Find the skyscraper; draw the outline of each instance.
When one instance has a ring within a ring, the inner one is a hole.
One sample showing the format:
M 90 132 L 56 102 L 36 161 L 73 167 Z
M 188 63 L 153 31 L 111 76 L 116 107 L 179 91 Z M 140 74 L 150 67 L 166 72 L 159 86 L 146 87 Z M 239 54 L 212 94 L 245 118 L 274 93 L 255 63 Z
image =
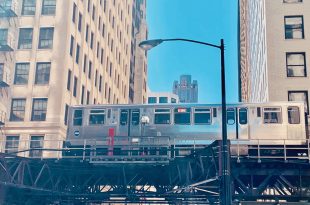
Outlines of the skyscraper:
M 240 32 L 240 75 L 241 97 L 242 101 L 256 102 L 271 101 L 304 101 L 306 110 L 309 114 L 309 103 L 308 94 L 310 90 L 310 81 L 307 70 L 310 57 L 310 1 L 306 0 L 239 0 Z
M 40 146 L 51 147 L 59 146 L 52 143 L 52 140 L 65 140 L 68 109 L 68 105 L 86 104 L 125 103 L 132 102 L 129 98 L 130 75 L 137 71 L 145 72 L 145 65 L 137 63 L 131 72 L 131 60 L 133 55 L 146 65 L 146 56 L 144 52 L 138 52 L 138 48 L 131 44 L 136 36 L 131 34 L 142 30 L 135 28 L 145 22 L 145 0 L 57 0 L 0 0 L 0 63 L 1 73 L 11 73 L 9 104 L 4 110 L 6 114 L 6 122 L 3 130 L 5 135 L 1 140 L 13 140 L 21 143 L 6 143 L 16 147 L 31 146 L 32 140 L 42 141 Z M 135 86 L 133 92 L 139 92 L 142 87 Z M 147 79 L 144 73 L 143 83 Z M 146 35 L 146 28 L 142 31 Z
M 173 86 L 173 93 L 179 96 L 179 101 L 182 103 L 197 103 L 198 101 L 198 84 L 197 80 L 191 80 L 191 75 L 181 75 L 180 78 L 180 82 L 176 81 L 174 81 Z

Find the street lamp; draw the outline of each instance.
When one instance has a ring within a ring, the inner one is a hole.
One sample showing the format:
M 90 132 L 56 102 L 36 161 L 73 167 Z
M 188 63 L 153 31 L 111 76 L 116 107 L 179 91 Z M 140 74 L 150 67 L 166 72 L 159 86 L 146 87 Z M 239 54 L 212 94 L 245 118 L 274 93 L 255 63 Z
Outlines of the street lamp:
M 223 170 L 222 168 L 221 189 L 221 201 L 223 205 L 231 205 L 231 194 L 230 175 L 230 171 L 229 167 L 230 165 L 229 161 L 230 157 L 229 153 L 227 135 L 226 112 L 226 99 L 225 76 L 225 71 L 224 52 L 225 50 L 224 41 L 222 38 L 220 45 L 216 45 L 204 42 L 187 39 L 179 38 L 175 38 L 173 39 L 156 39 L 143 41 L 138 45 L 145 50 L 149 50 L 153 48 L 166 41 L 182 41 L 194 43 L 217 48 L 221 50 L 221 87 L 222 109 L 222 162 Z

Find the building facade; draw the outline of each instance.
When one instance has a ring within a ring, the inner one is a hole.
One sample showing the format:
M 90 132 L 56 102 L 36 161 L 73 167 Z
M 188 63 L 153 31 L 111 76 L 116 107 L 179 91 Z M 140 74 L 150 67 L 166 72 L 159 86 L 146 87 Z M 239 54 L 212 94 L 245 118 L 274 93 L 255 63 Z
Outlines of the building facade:
M 116 104 L 129 102 L 130 66 L 132 55 L 132 33 L 135 28 L 134 22 L 137 15 L 133 15 L 133 10 L 136 5 L 136 0 L 126 0 L 122 1 L 108 0 L 2 0 L 0 7 L 0 66 L 11 73 L 10 84 L 10 96 L 8 105 L 6 109 L 6 123 L 3 129 L 2 146 L 2 151 L 11 152 L 19 148 L 34 147 L 55 148 L 63 145 L 55 140 L 64 140 L 66 136 L 66 129 L 68 106 L 80 104 Z M 146 6 L 144 1 L 140 1 L 140 7 Z M 45 157 L 49 157 L 47 151 Z M 144 13 L 142 19 L 146 18 Z
M 173 93 L 179 96 L 179 99 L 180 103 L 197 103 L 198 101 L 198 82 L 195 80 L 192 81 L 191 76 L 192 75 L 181 75 L 180 78 L 180 82 L 178 81 L 174 81 L 173 86 Z
M 309 103 L 308 94 L 310 90 L 309 64 L 310 54 L 310 1 L 306 0 L 239 0 L 240 34 L 240 75 L 241 97 L 242 101 L 251 102 L 276 101 L 304 101 L 306 109 L 309 114 Z
M 171 103 L 179 103 L 179 99 L 178 95 L 175 94 L 170 92 L 148 92 L 148 104 L 154 104 Z

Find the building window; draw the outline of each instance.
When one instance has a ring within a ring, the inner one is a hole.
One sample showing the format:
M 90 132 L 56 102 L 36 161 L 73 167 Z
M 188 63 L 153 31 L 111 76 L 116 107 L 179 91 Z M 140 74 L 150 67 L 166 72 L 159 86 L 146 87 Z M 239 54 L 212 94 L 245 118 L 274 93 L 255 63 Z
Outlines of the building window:
M 55 15 L 56 9 L 56 0 L 43 0 L 42 7 L 42 15 Z
M 43 148 L 44 136 L 31 136 L 30 147 L 29 157 L 37 158 L 41 158 L 42 156 L 43 151 L 42 150 Z
M 308 96 L 308 91 L 288 91 L 288 100 L 291 101 L 299 101 L 304 102 L 305 106 L 305 112 L 309 113 Z
M 78 25 L 78 29 L 81 33 L 82 23 L 82 15 L 83 14 L 79 13 Z
M 39 46 L 39 49 L 51 49 L 53 45 L 53 40 L 54 28 L 40 28 Z
M 71 34 L 70 45 L 70 55 L 72 56 L 73 55 L 74 43 L 74 38 Z
M 100 75 L 99 80 L 99 90 L 101 93 L 102 89 L 102 75 Z
M 17 85 L 24 85 L 28 83 L 29 68 L 30 64 L 28 63 L 17 63 L 15 67 L 14 84 Z
M 87 105 L 91 104 L 90 103 L 90 91 L 87 91 L 86 102 Z
M 45 121 L 46 119 L 47 105 L 48 99 L 46 98 L 38 98 L 33 100 L 32 112 L 31 121 Z
M 83 72 L 85 73 L 86 72 L 87 62 L 87 58 L 86 54 L 84 54 L 84 58 L 83 67 Z
M 168 103 L 168 98 L 166 97 L 159 97 L 159 103 Z
M 76 13 L 77 7 L 75 3 L 73 3 L 73 7 L 72 18 L 72 22 L 75 23 L 76 19 Z
M 93 49 L 94 38 L 94 34 L 95 33 L 91 32 L 90 44 L 90 48 Z
M 76 56 L 75 60 L 78 65 L 79 63 L 80 49 L 80 46 L 81 45 L 77 44 L 76 51 Z
M 11 107 L 10 120 L 11 121 L 24 121 L 25 113 L 25 109 L 26 99 L 12 99 Z
M 0 29 L 0 45 L 7 45 L 8 33 L 8 29 Z
M 68 113 L 69 107 L 67 103 L 65 106 L 64 120 L 64 124 L 67 125 L 68 119 Z
M 4 73 L 4 64 L 2 63 L 0 63 L 0 81 L 4 81 L 5 80 Z
M 283 0 L 283 3 L 300 3 L 303 1 L 301 0 Z
M 84 104 L 84 97 L 85 89 L 84 85 L 82 85 L 81 98 L 81 104 Z
M 6 139 L 5 149 L 5 153 L 13 154 L 16 155 L 18 151 L 19 143 L 19 136 L 7 136 Z
M 73 96 L 76 97 L 77 95 L 77 78 L 75 75 L 74 79 L 74 83 L 73 92 Z
M 304 37 L 304 31 L 303 16 L 285 16 L 285 39 L 303 39 Z
M 157 98 L 155 97 L 148 97 L 148 103 L 151 104 L 157 103 Z
M 290 77 L 306 77 L 306 68 L 305 57 L 305 53 L 286 53 L 286 58 L 287 76 Z
M 68 70 L 67 83 L 67 90 L 70 91 L 71 87 L 71 79 L 72 71 L 70 70 Z
M 89 26 L 87 23 L 86 27 L 85 36 L 85 41 L 88 42 L 89 30 Z
M 19 38 L 18 45 L 18 49 L 31 49 L 32 47 L 33 30 L 32 28 L 21 28 L 19 31 Z
M 89 61 L 89 65 L 88 74 L 88 78 L 91 79 L 92 69 L 92 61 Z
M 25 15 L 35 15 L 36 7 L 36 0 L 23 0 L 22 9 L 22 13 L 20 14 Z
M 35 80 L 35 84 L 43 84 L 41 85 L 47 84 L 49 83 L 50 73 L 51 63 L 37 63 L 36 70 Z

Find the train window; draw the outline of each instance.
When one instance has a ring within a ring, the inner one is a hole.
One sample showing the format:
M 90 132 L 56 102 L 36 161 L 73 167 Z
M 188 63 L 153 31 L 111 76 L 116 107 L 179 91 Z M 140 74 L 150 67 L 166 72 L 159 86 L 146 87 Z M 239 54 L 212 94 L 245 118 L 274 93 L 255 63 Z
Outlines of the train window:
M 264 108 L 264 123 L 269 124 L 275 124 L 279 123 L 278 124 L 282 122 L 281 108 Z
M 155 115 L 154 124 L 170 124 L 170 109 L 155 109 Z
M 192 109 L 188 108 L 175 108 L 174 111 L 174 123 L 177 124 L 190 124 L 190 110 Z
M 242 126 L 243 125 L 248 123 L 247 108 L 240 108 L 239 111 L 239 122 Z
M 89 125 L 97 125 L 104 124 L 105 122 L 105 110 L 103 109 L 99 109 L 97 110 L 90 110 L 89 119 Z
M 140 121 L 140 110 L 132 110 L 132 115 L 131 122 L 132 120 L 132 125 L 139 125 Z
M 197 108 L 195 109 L 194 118 L 194 123 L 197 124 L 211 124 L 211 109 L 207 108 Z
M 294 106 L 295 107 L 288 107 L 288 120 L 289 124 L 300 124 L 300 115 L 299 108 Z
M 257 107 L 257 117 L 261 117 L 261 108 L 259 107 Z
M 128 110 L 121 110 L 120 117 L 120 125 L 127 125 L 128 117 Z
M 78 109 L 74 111 L 73 125 L 76 126 L 81 126 L 83 121 L 83 111 L 82 109 Z
M 217 116 L 217 108 L 213 108 L 213 117 L 216 118 Z
M 235 124 L 235 109 L 233 108 L 228 108 L 227 111 L 227 123 L 228 125 L 232 125 Z

